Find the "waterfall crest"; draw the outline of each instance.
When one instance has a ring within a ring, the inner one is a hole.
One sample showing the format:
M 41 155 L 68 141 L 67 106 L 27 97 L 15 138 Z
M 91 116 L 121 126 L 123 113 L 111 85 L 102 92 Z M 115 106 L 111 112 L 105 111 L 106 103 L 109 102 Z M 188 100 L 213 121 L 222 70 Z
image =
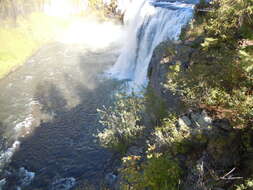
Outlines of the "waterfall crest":
M 147 74 L 148 66 L 155 48 L 158 45 L 162 42 L 168 40 L 178 40 L 182 27 L 186 25 L 193 16 L 194 1 L 189 2 L 169 1 L 158 1 L 134 0 L 128 7 L 125 13 L 124 21 L 125 21 L 127 31 L 124 38 L 124 42 L 125 44 L 117 61 L 113 67 L 108 72 L 112 77 L 121 80 L 130 80 L 130 88 L 136 91 L 147 85 Z

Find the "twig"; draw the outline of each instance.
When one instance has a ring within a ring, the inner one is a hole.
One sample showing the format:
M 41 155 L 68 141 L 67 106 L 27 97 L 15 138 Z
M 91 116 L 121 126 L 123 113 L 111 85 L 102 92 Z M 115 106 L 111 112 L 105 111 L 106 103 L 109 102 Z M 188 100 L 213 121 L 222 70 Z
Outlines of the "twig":
M 220 178 L 225 178 L 235 170 L 237 168 L 234 168 L 222 177 Z
M 232 180 L 241 179 L 244 177 L 233 177 L 228 175 L 232 174 L 235 170 L 237 168 L 234 168 L 231 170 L 223 176 L 221 177 L 220 178 L 220 179 L 225 180 Z
M 199 12 L 212 12 L 213 10 L 214 9 L 210 9 L 206 8 L 207 9 L 195 9 Z

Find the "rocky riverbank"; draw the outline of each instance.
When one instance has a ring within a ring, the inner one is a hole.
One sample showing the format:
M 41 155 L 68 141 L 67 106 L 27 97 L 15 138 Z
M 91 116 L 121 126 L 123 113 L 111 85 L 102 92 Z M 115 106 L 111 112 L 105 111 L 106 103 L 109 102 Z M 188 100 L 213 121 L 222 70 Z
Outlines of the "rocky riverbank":
M 231 112 L 229 109 L 211 106 L 208 103 L 204 104 L 187 104 L 185 93 L 191 93 L 180 90 L 183 88 L 188 89 L 199 88 L 198 83 L 186 86 L 190 83 L 180 83 L 185 86 L 169 86 L 175 83 L 171 82 L 175 76 L 180 80 L 188 74 L 192 72 L 192 65 L 196 65 L 201 69 L 206 68 L 207 70 L 212 63 L 216 69 L 220 69 L 215 65 L 216 57 L 210 53 L 208 54 L 202 49 L 203 45 L 206 41 L 203 35 L 197 35 L 192 38 L 187 38 L 177 41 L 167 41 L 160 44 L 154 51 L 148 70 L 149 86 L 155 94 L 153 97 L 157 101 L 161 98 L 165 104 L 165 108 L 168 114 L 164 121 L 158 119 L 156 124 L 151 124 L 144 126 L 149 129 L 144 134 L 138 141 L 132 144 L 124 155 L 123 159 L 123 163 L 117 170 L 119 173 L 115 189 L 119 189 L 119 186 L 134 189 L 149 187 L 153 189 L 164 187 L 171 189 L 195 190 L 205 190 L 209 189 L 218 190 L 234 189 L 238 190 L 243 189 L 251 189 L 251 184 L 250 177 L 253 171 L 251 159 L 252 141 L 252 131 L 249 127 L 253 125 L 249 123 L 243 128 L 238 128 L 230 116 Z M 175 174 L 175 178 L 171 177 L 170 171 L 173 167 L 171 174 Z M 155 109 L 153 104 L 148 109 Z M 167 168 L 166 173 L 162 173 L 164 168 Z M 235 119 L 239 115 L 233 115 Z M 172 183 L 173 180 L 179 183 Z M 228 76 L 224 72 L 224 77 Z M 160 185 L 165 183 L 169 186 L 164 185 Z M 186 78 L 190 81 L 192 78 Z M 220 94 L 218 98 L 222 98 Z M 170 115 L 173 115 L 172 120 Z

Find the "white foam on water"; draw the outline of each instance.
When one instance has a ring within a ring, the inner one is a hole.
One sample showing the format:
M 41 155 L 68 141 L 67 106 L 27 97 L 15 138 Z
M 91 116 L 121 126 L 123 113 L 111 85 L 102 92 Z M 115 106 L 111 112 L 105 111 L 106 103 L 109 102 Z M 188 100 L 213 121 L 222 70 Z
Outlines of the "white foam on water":
M 16 142 L 15 140 L 11 147 L 6 150 L 1 152 L 0 155 L 0 171 L 5 165 L 5 164 L 9 163 L 11 160 L 11 158 L 15 152 L 19 147 L 20 145 L 20 141 L 16 140 Z
M 28 135 L 33 131 L 34 127 L 35 119 L 32 113 L 34 106 L 39 106 L 40 108 L 40 103 L 37 101 L 31 98 L 29 101 L 29 104 L 25 105 L 27 106 L 30 113 L 30 114 L 27 115 L 22 121 L 18 120 L 14 122 L 15 125 L 14 130 L 17 138 L 20 137 L 24 137 Z
M 14 141 L 11 146 L 5 150 L 1 150 L 0 153 L 0 172 L 4 167 L 4 166 L 10 163 L 12 157 L 19 147 L 21 142 L 19 140 L 20 137 L 24 137 L 30 134 L 32 134 L 31 133 L 33 129 L 33 124 L 35 120 L 32 114 L 28 114 L 22 121 L 18 120 L 14 121 L 13 124 L 14 125 L 13 130 L 13 135 L 12 139 L 14 139 Z M 39 102 L 31 99 L 30 103 L 28 104 L 27 105 L 30 112 L 32 111 L 32 107 L 39 104 Z M 13 118 L 12 114 L 11 116 L 9 116 L 8 120 L 12 120 Z M 29 174 L 28 170 L 26 174 L 28 175 Z
M 33 123 L 34 119 L 32 114 L 29 114 L 25 119 L 24 121 L 20 122 L 17 124 L 16 125 L 14 128 L 16 132 L 16 133 L 20 133 L 21 131 L 25 130 L 25 134 L 29 134 L 30 133 L 30 129 Z

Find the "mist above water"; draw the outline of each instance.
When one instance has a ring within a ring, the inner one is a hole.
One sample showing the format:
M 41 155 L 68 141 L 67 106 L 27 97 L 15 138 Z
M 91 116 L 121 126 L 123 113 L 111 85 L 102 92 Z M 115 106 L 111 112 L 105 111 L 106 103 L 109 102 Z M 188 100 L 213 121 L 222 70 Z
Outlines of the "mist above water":
M 119 44 L 122 37 L 122 26 L 109 21 L 105 22 L 102 22 L 95 19 L 80 19 L 74 21 L 65 32 L 57 38 L 57 41 L 67 44 L 81 44 L 86 47 L 94 50 L 97 49 L 105 48 L 114 44 Z

